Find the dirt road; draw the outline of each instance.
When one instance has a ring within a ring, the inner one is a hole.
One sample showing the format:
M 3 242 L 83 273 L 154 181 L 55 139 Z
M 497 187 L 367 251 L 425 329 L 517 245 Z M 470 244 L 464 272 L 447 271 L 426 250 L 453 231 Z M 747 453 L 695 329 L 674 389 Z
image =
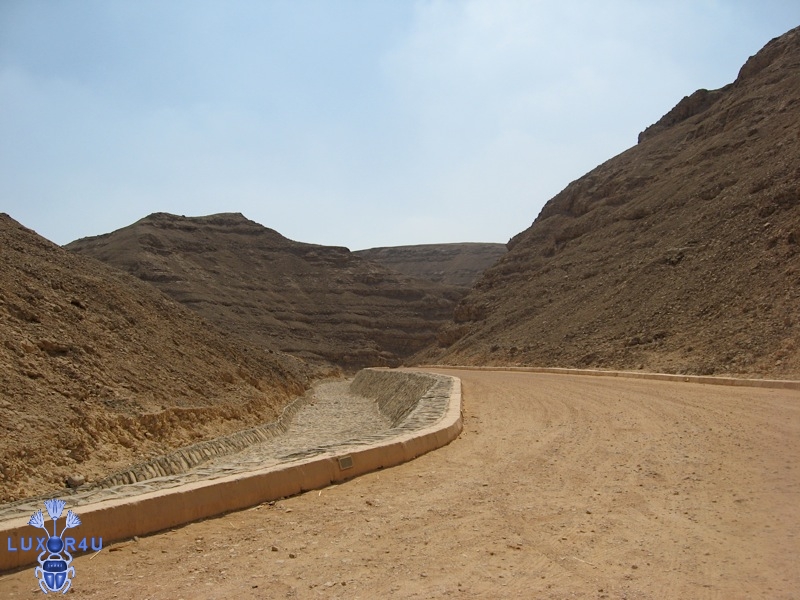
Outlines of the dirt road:
M 157 599 L 230 598 L 622 598 L 799 598 L 800 586 L 800 392 L 582 376 L 440 370 L 463 378 L 465 433 L 450 445 L 404 465 L 336 486 L 119 545 L 76 560 L 72 597 Z M 34 598 L 42 595 L 31 569 L 0 578 L 1 598 Z

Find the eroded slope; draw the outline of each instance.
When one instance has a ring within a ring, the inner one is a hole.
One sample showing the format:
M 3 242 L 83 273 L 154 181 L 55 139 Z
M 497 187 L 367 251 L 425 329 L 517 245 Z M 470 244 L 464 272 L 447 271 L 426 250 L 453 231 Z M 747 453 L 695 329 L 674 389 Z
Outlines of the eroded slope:
M 353 252 L 359 256 L 410 276 L 455 286 L 471 287 L 483 272 L 498 261 L 506 252 L 505 244 L 487 243 L 450 243 L 448 244 L 430 244 L 374 248 Z
M 782 377 L 800 375 L 800 152 L 800 31 L 796 29 L 774 40 L 744 65 L 735 83 L 713 92 L 702 90 L 688 97 L 660 121 L 642 133 L 639 144 L 578 179 L 548 202 L 532 226 L 511 240 L 509 253 L 487 272 L 456 310 L 455 321 L 439 333 L 439 347 L 420 360 L 473 364 L 524 364 L 657 370 L 671 372 L 769 374 Z
M 450 318 L 456 301 L 464 294 L 459 289 L 408 277 L 355 256 L 348 249 L 295 242 L 238 214 L 221 214 L 204 217 L 182 217 L 158 212 L 110 234 L 79 240 L 66 247 L 75 252 L 90 255 L 143 279 L 227 331 L 231 331 L 260 346 L 277 349 L 313 360 L 323 360 L 350 368 L 372 365 L 393 365 L 432 342 L 437 329 Z
M 300 360 L 283 354 L 263 352 L 220 333 L 213 326 L 147 284 L 89 258 L 69 253 L 3 214 L 0 218 L 0 481 L 0 502 L 59 489 L 69 474 L 83 475 L 91 480 L 135 462 L 179 446 L 275 419 L 282 406 L 305 389 L 311 370 Z

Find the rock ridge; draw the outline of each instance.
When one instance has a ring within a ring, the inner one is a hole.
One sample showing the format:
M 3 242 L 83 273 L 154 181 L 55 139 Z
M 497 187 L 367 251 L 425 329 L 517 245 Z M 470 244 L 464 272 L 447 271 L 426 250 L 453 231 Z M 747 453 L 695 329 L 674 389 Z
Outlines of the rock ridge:
M 800 120 L 800 29 L 796 28 L 771 42 L 747 62 L 734 83 L 715 92 L 696 93 L 652 127 L 638 145 L 609 160 L 567 186 L 547 203 L 531 226 L 509 240 L 509 252 L 484 274 L 455 310 L 453 321 L 438 332 L 438 348 L 416 357 L 420 361 L 452 364 L 519 365 L 658 371 L 704 375 L 719 374 L 796 378 L 800 372 L 800 211 L 800 151 L 797 124 Z
M 190 217 L 157 213 L 112 233 L 75 241 L 65 247 L 74 252 L 92 256 L 150 283 L 221 328 L 264 348 L 287 352 L 307 360 L 331 363 L 354 370 L 364 366 L 394 366 L 435 339 L 437 329 L 452 316 L 452 309 L 464 293 L 460 288 L 413 278 L 364 259 L 342 247 L 316 245 L 293 241 L 237 213 Z
M 486 243 L 450 243 L 448 244 L 429 244 L 373 248 L 353 252 L 358 256 L 410 276 L 448 285 L 470 288 L 483 271 L 497 262 L 506 251 L 506 244 Z

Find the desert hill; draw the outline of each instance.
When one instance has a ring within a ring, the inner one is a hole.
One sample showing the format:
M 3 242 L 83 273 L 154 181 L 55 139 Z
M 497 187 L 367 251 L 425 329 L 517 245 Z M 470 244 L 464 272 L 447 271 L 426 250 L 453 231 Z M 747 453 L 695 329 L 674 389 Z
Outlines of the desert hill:
M 708 374 L 758 374 L 782 377 L 800 375 L 800 109 L 800 27 L 772 41 L 744 64 L 735 82 L 719 90 L 695 92 L 639 136 L 639 144 L 599 166 L 552 197 L 530 227 L 509 241 L 509 252 L 484 275 L 456 309 L 456 320 L 439 333 L 440 347 L 418 359 L 455 364 L 508 364 L 635 369 Z
M 450 243 L 448 244 L 431 244 L 374 248 L 353 252 L 358 256 L 410 276 L 454 286 L 471 287 L 483 271 L 497 262 L 506 252 L 506 244 L 486 243 Z
M 61 489 L 67 476 L 75 473 L 94 479 L 118 470 L 123 466 L 193 442 L 275 419 L 282 407 L 306 388 L 312 371 L 299 359 L 276 353 L 268 353 L 223 335 L 193 312 L 166 297 L 155 288 L 90 258 L 70 253 L 25 228 L 5 214 L 0 214 L 0 477 L 0 502 Z
M 95 257 L 152 284 L 223 329 L 239 335 L 260 346 L 280 350 L 312 360 L 324 360 L 350 369 L 367 365 L 394 365 L 432 342 L 439 327 L 451 318 L 454 305 L 464 295 L 461 289 L 406 276 L 356 256 L 347 249 L 295 242 L 239 214 L 228 213 L 201 217 L 186 217 L 157 213 L 109 234 L 78 240 L 65 246 L 71 251 Z

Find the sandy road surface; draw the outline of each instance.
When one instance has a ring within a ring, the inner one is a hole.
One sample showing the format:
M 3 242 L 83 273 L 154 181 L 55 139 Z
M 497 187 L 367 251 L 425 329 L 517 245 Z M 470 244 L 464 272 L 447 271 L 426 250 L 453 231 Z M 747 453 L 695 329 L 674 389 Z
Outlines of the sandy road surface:
M 75 560 L 76 576 L 70 597 L 158 599 L 197 598 L 733 598 L 800 598 L 800 392 L 564 375 L 441 370 L 462 377 L 465 408 L 465 432 L 452 444 L 407 464 L 329 488 L 130 542 Z M 41 597 L 31 569 L 0 578 L 0 599 Z

